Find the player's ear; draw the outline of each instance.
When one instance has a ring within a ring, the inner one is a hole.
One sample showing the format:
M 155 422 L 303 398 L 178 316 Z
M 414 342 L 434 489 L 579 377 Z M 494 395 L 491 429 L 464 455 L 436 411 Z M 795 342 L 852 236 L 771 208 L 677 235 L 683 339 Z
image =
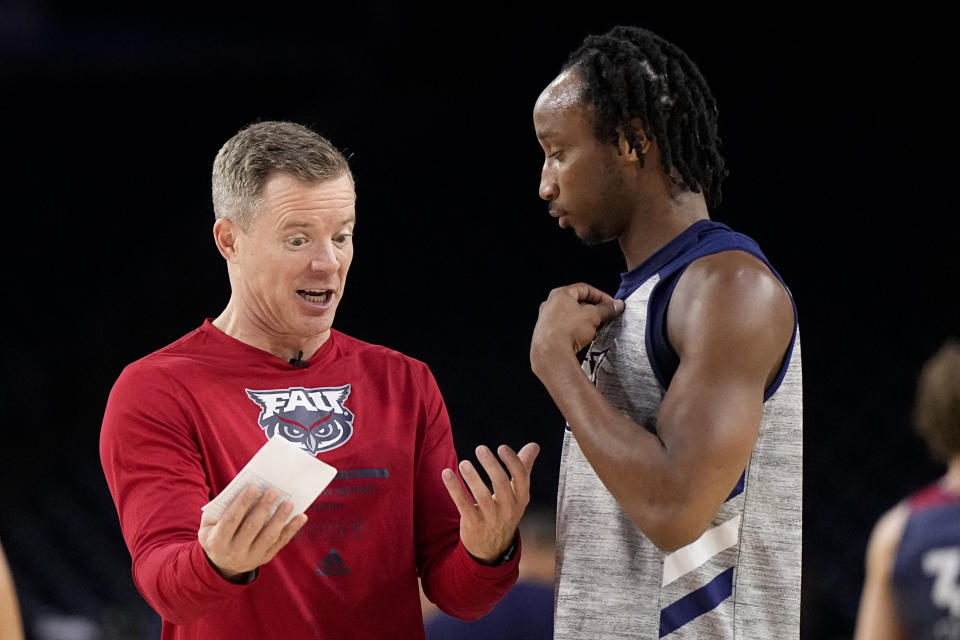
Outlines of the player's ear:
M 647 136 L 640 118 L 631 118 L 631 125 L 639 141 L 639 145 L 631 148 L 622 130 L 618 128 L 619 135 L 618 139 L 621 155 L 625 157 L 632 162 L 636 162 L 640 160 L 637 152 L 639 147 L 640 155 L 645 156 L 651 148 L 652 144 L 651 138 Z
M 213 226 L 213 233 L 216 246 L 223 257 L 229 262 L 234 261 L 237 257 L 237 242 L 239 234 L 239 230 L 236 224 L 231 220 L 224 218 L 217 219 Z

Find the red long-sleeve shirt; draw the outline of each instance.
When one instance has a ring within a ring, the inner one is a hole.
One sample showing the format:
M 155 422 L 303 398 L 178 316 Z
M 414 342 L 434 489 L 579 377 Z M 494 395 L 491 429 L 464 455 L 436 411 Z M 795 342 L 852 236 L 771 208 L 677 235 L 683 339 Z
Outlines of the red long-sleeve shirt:
M 357 340 L 335 331 L 303 369 L 228 336 L 208 322 L 180 340 L 128 366 L 114 385 L 105 412 L 100 445 L 103 468 L 132 558 L 135 584 L 163 619 L 163 639 L 268 638 L 424 638 L 416 576 L 421 575 L 425 592 L 444 612 L 470 620 L 487 613 L 516 581 L 519 552 L 506 564 L 492 568 L 473 561 L 459 540 L 459 515 L 441 480 L 441 470 L 457 465 L 447 411 L 427 365 L 394 351 Z M 216 496 L 265 442 L 278 432 L 340 470 L 337 477 L 307 511 L 308 522 L 248 586 L 228 583 L 211 567 L 197 539 L 202 506 Z

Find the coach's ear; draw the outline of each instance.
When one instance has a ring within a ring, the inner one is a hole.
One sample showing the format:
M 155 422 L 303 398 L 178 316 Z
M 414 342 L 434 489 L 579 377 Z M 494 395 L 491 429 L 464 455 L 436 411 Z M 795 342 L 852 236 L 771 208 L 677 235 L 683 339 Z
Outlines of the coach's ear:
M 240 234 L 238 228 L 234 222 L 225 218 L 220 218 L 213 224 L 213 233 L 216 245 L 222 256 L 229 262 L 235 262 L 238 256 L 238 249 L 237 245 Z

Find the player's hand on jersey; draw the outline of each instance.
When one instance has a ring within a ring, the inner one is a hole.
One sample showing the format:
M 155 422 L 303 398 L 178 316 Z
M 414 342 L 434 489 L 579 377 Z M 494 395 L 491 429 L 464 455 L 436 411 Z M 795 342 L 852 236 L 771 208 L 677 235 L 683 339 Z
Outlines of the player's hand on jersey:
M 622 313 L 625 302 L 613 298 L 609 294 L 583 283 L 553 289 L 540 307 L 538 319 L 532 336 L 530 357 L 533 370 L 537 373 L 547 370 L 560 358 L 568 358 L 587 346 L 593 339 L 600 325 Z
M 250 486 L 237 496 L 219 519 L 208 512 L 203 513 L 198 534 L 199 541 L 212 565 L 228 581 L 241 582 L 247 573 L 270 561 L 292 538 L 307 520 L 306 514 L 300 514 L 286 522 L 293 509 L 292 502 L 284 501 L 268 520 L 268 515 L 278 496 L 276 489 L 268 489 L 258 498 L 258 488 Z
M 477 458 L 490 479 L 493 489 L 492 494 L 472 463 L 467 460 L 459 462 L 460 474 L 472 493 L 473 498 L 466 492 L 452 469 L 443 469 L 442 479 L 460 514 L 460 538 L 469 553 L 482 562 L 493 563 L 500 559 L 510 546 L 516 534 L 518 524 L 530 499 L 530 473 L 535 460 L 540 451 L 540 445 L 528 442 L 517 454 L 508 445 L 502 445 L 497 449 L 500 458 L 506 466 L 506 471 L 488 447 L 482 445 L 476 449 Z

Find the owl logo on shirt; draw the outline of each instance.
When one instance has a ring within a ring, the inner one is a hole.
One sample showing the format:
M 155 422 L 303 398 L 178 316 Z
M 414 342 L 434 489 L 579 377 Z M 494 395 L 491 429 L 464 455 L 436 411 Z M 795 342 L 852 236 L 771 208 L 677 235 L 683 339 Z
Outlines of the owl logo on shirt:
M 339 387 L 326 387 L 314 388 L 294 387 L 270 390 L 245 390 L 249 398 L 261 408 L 258 422 L 268 439 L 280 435 L 289 441 L 297 444 L 304 450 L 312 455 L 340 447 L 352 437 L 354 414 L 344 406 L 351 389 L 350 383 Z

